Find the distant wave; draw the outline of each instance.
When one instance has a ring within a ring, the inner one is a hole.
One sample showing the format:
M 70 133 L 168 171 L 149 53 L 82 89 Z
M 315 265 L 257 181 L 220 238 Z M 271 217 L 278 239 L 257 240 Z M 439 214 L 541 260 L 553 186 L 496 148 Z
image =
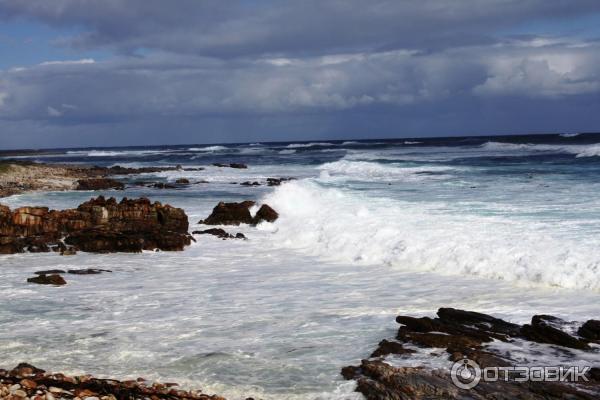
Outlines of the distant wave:
M 285 155 L 286 154 L 292 154 L 296 153 L 296 150 L 292 149 L 286 149 L 288 150 L 283 150 L 279 151 L 279 154 Z
M 416 141 L 404 141 L 403 144 L 408 145 L 422 144 L 424 142 Z
M 600 156 L 600 144 L 578 145 L 562 145 L 540 144 L 520 144 L 497 142 L 487 142 L 479 146 L 483 149 L 493 151 L 525 151 L 540 152 L 559 153 L 574 154 L 577 158 L 586 157 L 591 157 Z
M 359 145 L 363 144 L 363 143 L 355 141 L 346 141 L 341 144 L 342 146 L 351 145 Z
M 321 177 L 325 179 L 333 177 L 352 180 L 377 181 L 394 181 L 398 180 L 409 181 L 422 180 L 434 178 L 440 178 L 455 169 L 451 167 L 439 166 L 405 167 L 389 164 L 383 164 L 374 162 L 343 160 L 327 163 L 318 167 L 322 172 Z
M 564 134 L 560 134 L 559 136 L 567 138 L 574 137 L 576 137 L 580 135 L 580 133 L 562 133 Z
M 302 148 L 318 146 L 333 146 L 336 144 L 324 142 L 313 142 L 311 143 L 300 143 L 290 144 L 285 147 L 292 148 Z
M 274 224 L 277 246 L 289 248 L 331 261 L 354 264 L 386 265 L 407 270 L 428 271 L 449 275 L 475 276 L 529 284 L 581 289 L 600 290 L 600 255 L 596 250 L 595 243 L 583 242 L 568 237 L 552 236 L 544 224 L 533 221 L 517 221 L 500 217 L 456 214 L 444 211 L 445 204 L 403 202 L 399 200 L 391 201 L 385 198 L 367 197 L 359 193 L 324 187 L 310 179 L 291 182 L 278 188 L 263 200 L 279 211 L 280 217 Z
M 219 151 L 227 150 L 230 148 L 223 146 L 208 146 L 206 147 L 195 147 L 189 148 L 186 150 L 191 151 L 208 151 L 206 152 Z
M 106 157 L 129 156 L 139 156 L 164 153 L 172 151 L 170 150 L 138 150 L 140 151 L 132 150 L 115 151 L 95 150 L 90 150 L 88 151 L 67 151 L 66 154 L 69 155 L 79 156 L 96 157 Z

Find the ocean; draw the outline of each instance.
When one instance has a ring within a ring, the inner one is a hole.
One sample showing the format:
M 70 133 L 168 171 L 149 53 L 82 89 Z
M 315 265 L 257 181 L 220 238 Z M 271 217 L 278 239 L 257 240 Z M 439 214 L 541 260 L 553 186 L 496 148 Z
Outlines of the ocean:
M 163 189 L 135 186 L 102 194 L 117 197 L 145 197 L 185 209 L 193 231 L 203 227 L 196 223 L 207 216 L 219 201 L 255 200 L 271 205 L 281 216 L 275 223 L 227 228 L 229 232 L 243 232 L 249 240 L 222 240 L 205 234 L 183 252 L 145 252 L 141 254 L 78 254 L 69 258 L 47 253 L 0 256 L 0 359 L 5 368 L 26 361 L 50 370 L 123 378 L 140 376 L 174 382 L 237 399 L 253 396 L 265 399 L 359 399 L 352 382 L 344 382 L 339 370 L 367 356 L 380 340 L 394 336 L 396 315 L 432 316 L 439 307 L 454 307 L 487 313 L 518 323 L 527 323 L 533 314 L 545 313 L 577 321 L 600 317 L 600 135 L 582 134 L 236 144 L 52 150 L 14 157 L 33 161 L 98 165 L 204 167 L 201 171 L 173 171 L 122 177 L 126 181 L 172 182 L 185 177 L 193 183 L 185 188 Z M 72 208 L 100 192 L 29 193 L 0 200 L 8 206 L 42 205 L 57 209 Z M 69 285 L 59 288 L 26 284 L 25 279 L 38 269 L 107 268 L 114 272 L 91 276 L 68 276 Z M 268 177 L 295 177 L 281 186 L 243 186 L 238 183 L 249 181 L 265 182 Z M 248 169 L 218 168 L 212 163 L 248 163 Z M 412 364 L 425 362 L 416 356 Z

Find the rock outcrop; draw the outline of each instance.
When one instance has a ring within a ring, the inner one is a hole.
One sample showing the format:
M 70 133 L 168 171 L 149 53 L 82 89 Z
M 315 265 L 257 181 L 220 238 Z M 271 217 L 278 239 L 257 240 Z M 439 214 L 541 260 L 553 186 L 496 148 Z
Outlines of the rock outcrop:
M 42 400 L 61 399 L 81 399 L 116 400 L 168 399 L 173 400 L 183 399 L 204 400 L 226 400 L 221 396 L 204 394 L 201 390 L 186 390 L 178 389 L 178 383 L 153 383 L 141 378 L 135 380 L 121 381 L 114 379 L 104 379 L 96 378 L 90 375 L 70 376 L 60 373 L 49 373 L 30 364 L 22 363 L 11 370 L 0 369 L 0 399 L 38 399 Z
M 531 380 L 520 382 L 510 378 L 491 381 L 483 379 L 471 389 L 460 388 L 454 384 L 449 370 L 453 362 L 462 362 L 467 359 L 476 362 L 479 368 L 520 366 L 518 359 L 522 354 L 513 356 L 510 350 L 499 351 L 487 345 L 494 341 L 516 343 L 516 353 L 523 353 L 534 342 L 552 345 L 557 353 L 571 355 L 575 366 L 578 356 L 570 352 L 569 348 L 590 352 L 590 360 L 596 355 L 600 365 L 600 340 L 597 320 L 586 321 L 580 328 L 577 336 L 570 332 L 568 323 L 556 317 L 544 315 L 533 316 L 531 324 L 520 326 L 485 314 L 448 308 L 440 308 L 437 318 L 400 316 L 395 319 L 401 326 L 394 340 L 383 340 L 369 359 L 362 360 L 361 365 L 342 368 L 342 375 L 347 379 L 357 381 L 357 391 L 363 394 L 367 400 L 383 400 L 456 399 L 466 400 L 503 399 L 556 400 L 560 399 L 587 400 L 600 398 L 600 370 L 597 365 L 591 365 L 584 379 L 566 382 L 547 382 Z M 449 369 L 430 369 L 411 364 L 415 352 L 420 351 L 420 357 L 438 357 L 441 349 L 446 351 Z M 387 362 L 391 354 L 394 362 Z
M 0 254 L 11 254 L 25 251 L 36 252 L 79 250 L 90 252 L 139 252 L 143 250 L 182 250 L 192 239 L 188 232 L 188 219 L 183 210 L 142 198 L 133 200 L 125 198 L 119 203 L 113 198 L 106 199 L 101 196 L 84 203 L 75 209 L 59 210 L 50 210 L 46 207 L 22 207 L 11 211 L 8 207 L 0 205 Z
M 257 204 L 253 201 L 244 201 L 237 203 L 234 202 L 230 203 L 221 202 L 214 208 L 212 212 L 205 220 L 199 221 L 199 223 L 210 225 L 233 225 L 248 224 L 255 225 L 263 221 L 274 222 L 278 217 L 278 213 L 269 206 L 265 204 L 262 205 L 254 217 L 250 214 L 250 208 Z
M 78 185 L 76 190 L 106 190 L 110 189 L 123 190 L 124 188 L 124 184 L 116 180 L 108 178 L 92 178 L 86 179 L 78 180 Z

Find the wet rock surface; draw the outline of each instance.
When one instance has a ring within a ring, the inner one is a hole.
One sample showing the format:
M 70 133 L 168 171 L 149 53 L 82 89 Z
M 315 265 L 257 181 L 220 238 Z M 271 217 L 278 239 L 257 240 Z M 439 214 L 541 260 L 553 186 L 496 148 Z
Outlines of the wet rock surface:
M 237 169 L 246 169 L 249 167 L 245 164 L 241 163 L 228 163 L 230 164 L 224 163 L 214 163 L 211 165 L 222 168 L 227 167 Z
M 220 228 L 213 228 L 205 230 L 192 232 L 192 234 L 197 235 L 201 235 L 206 234 L 216 236 L 223 239 L 247 239 L 244 234 L 238 232 L 236 235 L 231 234 Z
M 32 283 L 50 285 L 54 285 L 61 286 L 67 284 L 63 277 L 57 274 L 51 274 L 47 275 L 43 274 L 38 275 L 38 276 L 27 279 L 27 282 Z
M 0 369 L 0 398 L 13 400 L 28 399 L 43 400 L 66 399 L 89 399 L 108 400 L 169 399 L 224 400 L 224 398 L 216 395 L 203 394 L 201 390 L 185 390 L 179 389 L 177 383 L 151 383 L 142 378 L 134 380 L 121 381 L 114 379 L 99 379 L 90 375 L 70 376 L 60 373 L 48 373 L 30 364 L 22 363 L 11 370 Z
M 78 185 L 76 190 L 107 190 L 111 189 L 122 190 L 124 189 L 124 184 L 116 180 L 108 178 L 95 178 L 91 179 L 86 179 L 78 180 Z
M 244 201 L 237 203 L 234 202 L 230 203 L 221 202 L 215 207 L 210 215 L 206 219 L 199 221 L 199 223 L 209 225 L 235 225 L 246 224 L 255 225 L 263 221 L 272 222 L 278 218 L 278 213 L 269 206 L 265 204 L 262 205 L 254 217 L 250 214 L 250 208 L 257 204 L 253 201 Z
M 369 400 L 450 399 L 513 399 L 544 400 L 557 399 L 588 400 L 600 398 L 600 370 L 597 365 L 591 365 L 585 379 L 568 382 L 553 382 L 533 381 L 517 382 L 513 379 L 493 381 L 482 380 L 472 389 L 461 389 L 452 382 L 450 371 L 453 362 L 462 362 L 466 359 L 473 360 L 482 368 L 520 366 L 517 357 L 507 352 L 500 353 L 487 346 L 492 342 L 520 343 L 522 348 L 527 348 L 527 343 L 543 343 L 564 354 L 569 354 L 570 348 L 596 355 L 600 366 L 600 352 L 597 320 L 589 320 L 580 327 L 577 334 L 571 333 L 567 330 L 568 323 L 559 318 L 546 315 L 533 316 L 531 323 L 521 326 L 485 314 L 449 308 L 440 308 L 437 318 L 400 316 L 395 319 L 401 325 L 395 339 L 382 341 L 369 359 L 362 360 L 361 365 L 345 367 L 341 372 L 344 378 L 357 381 L 357 390 Z M 436 357 L 436 352 L 442 350 L 447 354 L 448 369 L 431 369 L 414 365 L 413 352 L 420 351 L 422 356 Z M 572 354 L 574 366 L 578 355 Z
M 90 252 L 139 252 L 143 250 L 181 250 L 191 242 L 191 237 L 188 233 L 188 219 L 183 210 L 156 202 L 152 203 L 147 198 L 133 199 L 124 198 L 120 203 L 113 198 L 106 199 L 101 196 L 83 203 L 75 209 L 60 210 L 50 210 L 46 207 L 22 207 L 11 211 L 8 207 L 0 205 L 0 254 L 9 254 L 27 251 L 46 252 L 53 250 L 64 253 L 79 250 Z

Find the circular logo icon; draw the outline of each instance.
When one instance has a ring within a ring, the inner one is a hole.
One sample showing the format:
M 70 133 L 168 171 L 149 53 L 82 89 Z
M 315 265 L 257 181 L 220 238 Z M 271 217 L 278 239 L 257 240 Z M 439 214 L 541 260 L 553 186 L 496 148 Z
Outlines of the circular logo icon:
M 479 383 L 481 379 L 481 370 L 479 365 L 475 361 L 465 358 L 465 359 L 455 362 L 451 369 L 451 379 L 455 386 L 462 389 L 471 389 Z

